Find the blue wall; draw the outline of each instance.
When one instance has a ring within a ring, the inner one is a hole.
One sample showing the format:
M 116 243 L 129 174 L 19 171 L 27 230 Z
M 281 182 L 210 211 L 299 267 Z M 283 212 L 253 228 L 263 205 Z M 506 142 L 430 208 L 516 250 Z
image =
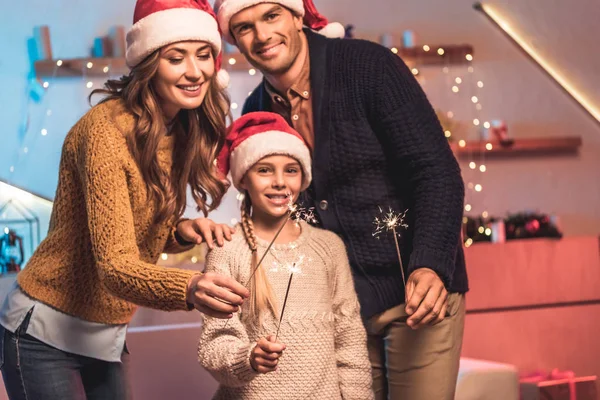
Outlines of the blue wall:
M 34 25 L 49 25 L 54 58 L 75 58 L 89 55 L 94 38 L 105 35 L 113 24 L 129 26 L 134 2 L 130 0 L 104 2 L 104 6 L 98 7 L 99 3 L 79 2 L 59 0 L 49 1 L 31 0 L 26 2 L 7 2 L 3 7 L 3 16 L 0 25 L 0 47 L 4 56 L 0 59 L 0 116 L 2 131 L 0 149 L 0 179 L 10 181 L 49 197 L 54 195 L 57 178 L 57 169 L 63 140 L 70 127 L 88 108 L 86 97 L 90 90 L 86 86 L 88 78 L 48 79 L 49 86 L 47 90 L 37 90 L 42 94 L 39 98 L 30 94 L 30 80 L 32 64 L 28 43 L 33 36 Z M 102 79 L 92 79 L 95 88 L 102 84 Z M 47 129 L 47 136 L 42 136 L 41 129 Z

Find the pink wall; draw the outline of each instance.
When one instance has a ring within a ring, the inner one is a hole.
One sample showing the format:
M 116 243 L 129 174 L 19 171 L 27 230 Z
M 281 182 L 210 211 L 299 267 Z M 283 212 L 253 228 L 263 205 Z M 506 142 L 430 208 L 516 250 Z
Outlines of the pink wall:
M 471 290 L 467 295 L 467 314 L 463 347 L 463 356 L 508 363 L 517 366 L 522 373 L 553 369 L 572 370 L 579 376 L 592 375 L 600 376 L 600 344 L 597 339 L 600 322 L 600 292 L 597 287 L 600 280 L 600 256 L 598 237 L 578 237 L 559 240 L 541 239 L 515 241 L 504 244 L 479 244 L 466 249 L 466 256 Z

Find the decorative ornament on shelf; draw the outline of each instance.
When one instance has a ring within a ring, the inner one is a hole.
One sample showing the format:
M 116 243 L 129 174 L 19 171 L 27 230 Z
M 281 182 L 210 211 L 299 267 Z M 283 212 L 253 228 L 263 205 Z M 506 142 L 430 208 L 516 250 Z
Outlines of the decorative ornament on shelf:
M 4 233 L 0 238 L 0 273 L 15 273 L 20 271 L 24 259 L 23 238 L 17 234 L 13 229 L 5 228 Z
M 482 132 L 482 140 L 490 140 L 493 136 L 501 146 L 506 147 L 510 147 L 515 143 L 514 139 L 509 137 L 507 125 L 505 121 L 496 119 L 485 123 Z
M 484 242 L 501 243 L 507 240 L 511 240 L 535 238 L 551 238 L 560 239 L 563 235 L 559 227 L 558 217 L 545 214 L 530 212 L 520 212 L 522 213 L 510 214 L 505 219 L 486 216 L 470 217 L 466 215 L 463 219 L 463 229 L 465 244 L 468 248 L 471 244 L 478 242 Z
M 9 199 L 4 204 L 0 205 L 0 226 L 3 230 L 0 233 L 0 264 L 4 272 L 18 272 L 27 262 L 29 258 L 41 240 L 40 227 L 40 221 L 32 206 L 26 198 L 22 198 L 19 194 L 24 191 L 14 191 L 15 187 L 0 182 L 3 190 L 8 187 L 10 191 L 6 191 Z M 28 198 L 32 194 L 27 193 Z
M 558 226 L 559 224 L 557 217 L 539 213 L 529 212 L 518 213 L 510 215 L 505 219 L 507 240 L 516 239 L 539 238 L 555 238 L 560 239 L 563 235 Z
M 412 48 L 416 46 L 417 39 L 415 34 L 414 31 L 410 30 L 404 30 L 402 34 L 402 44 L 403 48 Z

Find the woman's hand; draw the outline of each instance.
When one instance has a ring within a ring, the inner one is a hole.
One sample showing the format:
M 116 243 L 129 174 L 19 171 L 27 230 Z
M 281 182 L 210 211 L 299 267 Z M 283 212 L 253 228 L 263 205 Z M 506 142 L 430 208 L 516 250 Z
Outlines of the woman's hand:
M 215 240 L 219 247 L 223 246 L 224 242 L 224 239 L 231 241 L 231 235 L 235 233 L 235 229 L 225 224 L 218 224 L 207 218 L 198 218 L 196 219 L 188 219 L 180 221 L 177 225 L 177 232 L 180 237 L 186 241 L 192 243 L 200 244 L 204 242 L 208 245 L 209 249 L 213 249 Z
M 211 272 L 206 272 L 208 273 L 195 275 L 189 280 L 187 290 L 187 302 L 192 305 L 199 311 L 209 316 L 217 318 L 227 319 L 232 317 L 233 313 L 238 311 L 244 300 L 249 297 L 249 291 L 237 281 L 230 277 Z
M 250 357 L 250 363 L 252 367 L 256 372 L 263 373 L 273 372 L 277 369 L 278 361 L 286 347 L 283 343 L 275 340 L 275 336 L 271 335 L 266 338 L 261 338 L 251 352 Z

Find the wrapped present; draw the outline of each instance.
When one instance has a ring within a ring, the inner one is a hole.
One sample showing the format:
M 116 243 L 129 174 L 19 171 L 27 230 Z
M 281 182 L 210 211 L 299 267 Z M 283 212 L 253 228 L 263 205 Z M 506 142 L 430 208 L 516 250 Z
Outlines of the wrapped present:
M 556 369 L 548 373 L 540 371 L 520 377 L 520 396 L 521 400 L 597 400 L 596 376 L 576 377 L 572 371 L 561 371 Z

